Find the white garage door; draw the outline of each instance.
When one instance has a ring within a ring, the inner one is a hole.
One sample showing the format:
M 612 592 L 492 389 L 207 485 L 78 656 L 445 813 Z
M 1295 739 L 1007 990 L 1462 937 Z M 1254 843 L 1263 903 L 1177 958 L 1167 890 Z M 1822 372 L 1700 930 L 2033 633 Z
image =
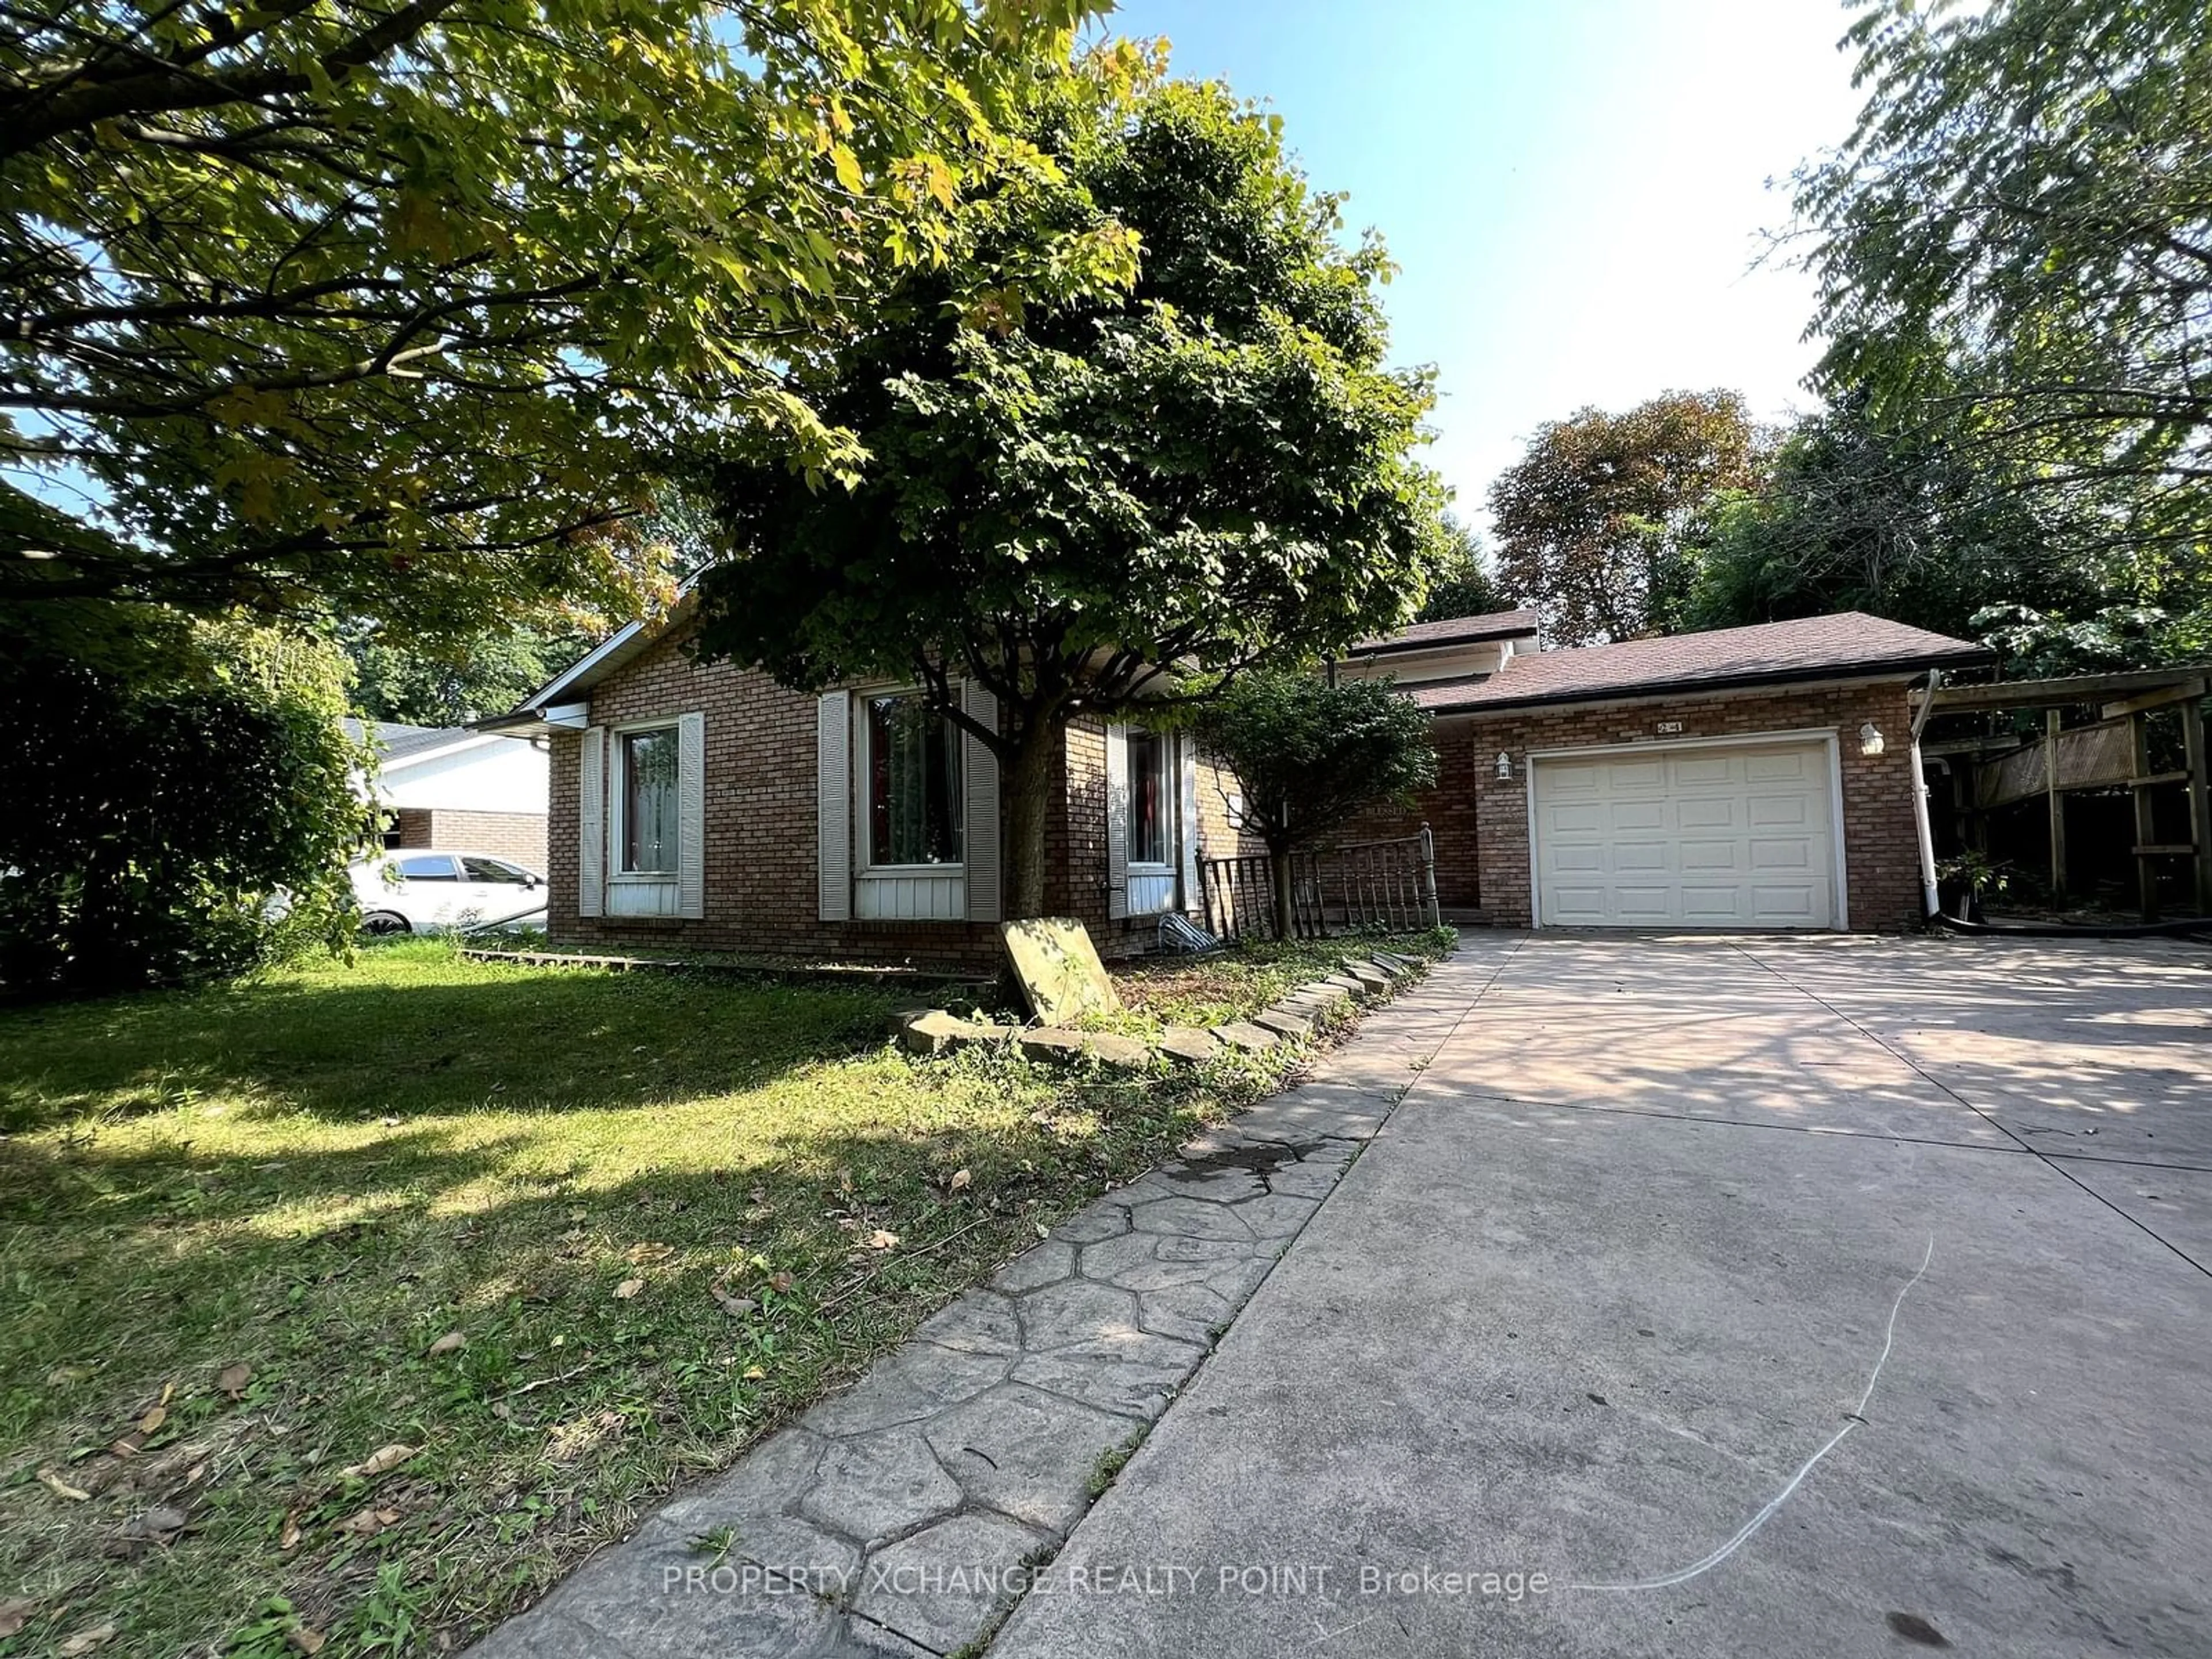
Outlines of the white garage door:
M 1816 739 L 1542 758 L 1533 762 L 1538 922 L 1559 927 L 1825 927 L 1838 925 L 1830 746 Z

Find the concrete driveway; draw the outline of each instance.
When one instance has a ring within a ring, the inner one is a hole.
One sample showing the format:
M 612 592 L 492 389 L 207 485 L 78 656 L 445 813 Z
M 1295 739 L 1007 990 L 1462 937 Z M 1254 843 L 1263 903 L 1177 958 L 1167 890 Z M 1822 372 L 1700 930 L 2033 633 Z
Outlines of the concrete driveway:
M 1466 1018 L 993 1644 L 994 1659 L 1156 1655 L 1891 1655 L 1938 1650 L 2003 1656 L 2212 1655 L 2212 951 L 2190 945 L 1474 935 L 1439 981 L 1464 989 Z

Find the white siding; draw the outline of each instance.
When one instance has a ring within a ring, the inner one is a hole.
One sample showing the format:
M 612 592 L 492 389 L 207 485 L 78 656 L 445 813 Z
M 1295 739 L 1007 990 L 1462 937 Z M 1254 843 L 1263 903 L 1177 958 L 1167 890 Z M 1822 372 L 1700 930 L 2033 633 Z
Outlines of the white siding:
M 607 834 L 606 781 L 607 732 L 603 726 L 591 726 L 582 733 L 579 792 L 579 879 L 578 908 L 580 917 L 595 918 L 604 915 Z
M 969 915 L 962 866 L 946 866 L 941 871 L 891 873 L 866 872 L 854 883 L 854 915 L 864 920 L 962 920 Z
M 1131 911 L 1130 880 L 1127 852 L 1127 818 L 1130 793 L 1127 726 L 1111 723 L 1106 730 L 1106 841 L 1108 871 L 1108 915 L 1114 919 L 1126 918 Z
M 705 872 L 705 720 L 702 713 L 683 714 L 678 721 L 678 840 L 676 914 L 688 920 L 704 918 Z
M 853 785 L 850 767 L 851 719 L 849 694 L 841 690 L 823 695 L 817 709 L 817 916 L 827 922 L 849 920 L 853 912 L 851 806 Z
M 544 814 L 548 810 L 549 758 L 546 750 L 530 740 L 493 736 L 412 763 L 386 757 L 372 785 L 375 799 L 386 807 Z
M 634 879 L 623 878 L 610 883 L 606 890 L 605 915 L 618 917 L 674 917 L 682 915 L 679 885 L 676 881 L 656 878 Z
M 1182 908 L 1195 915 L 1203 906 L 1199 872 L 1200 819 L 1195 741 L 1184 733 L 1176 738 L 1180 761 L 1178 783 L 1181 893 Z

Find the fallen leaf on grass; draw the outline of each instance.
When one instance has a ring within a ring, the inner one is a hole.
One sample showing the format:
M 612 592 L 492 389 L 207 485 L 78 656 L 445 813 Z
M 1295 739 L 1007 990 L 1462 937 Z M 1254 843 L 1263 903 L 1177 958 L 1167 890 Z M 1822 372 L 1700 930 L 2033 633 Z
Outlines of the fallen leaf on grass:
M 51 1468 L 42 1468 L 37 1473 L 37 1479 L 58 1496 L 74 1501 L 89 1501 L 89 1492 L 71 1485 L 59 1474 Z
M 133 1535 L 143 1537 L 160 1537 L 178 1533 L 185 1528 L 189 1518 L 185 1512 L 170 1505 L 155 1505 L 131 1522 L 128 1528 Z
M 673 1248 L 665 1243 L 647 1242 L 633 1244 L 625 1253 L 626 1259 L 634 1265 L 644 1265 L 667 1258 L 673 1254 Z
M 288 1644 L 301 1654 L 311 1656 L 319 1653 L 326 1644 L 327 1638 L 324 1633 L 315 1628 L 303 1625 L 296 1626 L 287 1633 L 286 1640 Z
M 93 1650 L 113 1638 L 117 1634 L 118 1627 L 112 1620 L 82 1632 L 63 1641 L 57 1649 L 58 1653 L 70 1659 Z
M 47 1386 L 55 1388 L 63 1387 L 88 1379 L 93 1375 L 93 1368 L 88 1365 L 67 1364 L 55 1368 L 50 1371 L 46 1379 Z
M 887 1250 L 896 1246 L 901 1240 L 898 1235 L 885 1229 L 878 1228 L 870 1233 L 866 1242 L 872 1249 Z
M 37 1607 L 37 1603 L 27 1598 L 12 1598 L 0 1603 L 0 1640 L 20 1632 Z
M 972 1173 L 969 1169 L 963 1167 L 952 1175 L 948 1184 L 950 1191 L 957 1192 L 968 1188 L 972 1182 Z
M 465 1346 L 466 1339 L 459 1330 L 453 1330 L 445 1334 L 430 1344 L 425 1352 L 425 1357 L 436 1358 L 455 1352 Z
M 793 1275 L 787 1272 L 777 1272 L 770 1276 L 769 1282 L 771 1288 L 780 1294 L 787 1294 L 791 1291 L 795 1282 Z
M 749 1381 L 764 1381 L 768 1374 L 763 1368 L 757 1365 L 749 1368 L 742 1373 L 743 1379 Z
M 284 1516 L 278 1541 L 281 1551 L 289 1552 L 295 1548 L 301 1541 L 301 1532 L 296 1510 L 289 1510 Z
M 733 1317 L 745 1317 L 758 1310 L 758 1304 L 752 1299 L 732 1293 L 719 1281 L 709 1288 L 714 1298 L 725 1312 Z
M 380 1508 L 371 1504 L 338 1524 L 337 1530 L 366 1537 L 372 1536 L 400 1520 L 400 1510 L 390 1508 Z
M 216 1386 L 234 1401 L 240 1397 L 252 1378 L 252 1373 L 251 1367 L 241 1362 L 228 1365 L 220 1371 L 216 1379 Z
M 617 1299 L 629 1300 L 635 1297 L 644 1289 L 645 1282 L 641 1278 L 632 1278 L 621 1282 L 614 1290 L 613 1294 Z
M 140 1432 L 150 1434 L 160 1429 L 166 1420 L 167 1413 L 165 1406 L 156 1405 L 146 1412 L 139 1419 L 137 1427 Z
M 346 1468 L 343 1472 L 347 1477 L 372 1478 L 387 1472 L 416 1455 L 419 1449 L 398 1443 L 391 1443 L 381 1448 L 362 1463 Z

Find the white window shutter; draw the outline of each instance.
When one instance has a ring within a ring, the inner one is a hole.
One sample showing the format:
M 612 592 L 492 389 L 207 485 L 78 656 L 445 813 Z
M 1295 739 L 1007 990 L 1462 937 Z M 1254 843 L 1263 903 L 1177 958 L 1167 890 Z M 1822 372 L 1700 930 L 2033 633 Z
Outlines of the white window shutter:
M 1109 919 L 1123 920 L 1128 915 L 1128 818 L 1131 794 L 1127 726 L 1111 723 L 1106 730 L 1106 841 L 1108 871 L 1107 912 Z
M 681 714 L 678 722 L 678 915 L 683 919 L 702 920 L 705 914 L 705 720 L 702 713 Z
M 1202 906 L 1202 894 L 1200 878 L 1200 820 L 1196 746 L 1188 734 L 1173 738 L 1180 757 L 1179 784 L 1182 908 L 1194 915 Z
M 581 918 L 596 918 L 604 915 L 608 813 L 606 781 L 607 732 L 604 726 L 592 726 L 582 732 L 579 787 L 578 865 L 579 874 L 578 913 Z
M 852 903 L 851 845 L 852 836 L 851 715 L 849 693 L 841 690 L 825 694 L 819 699 L 817 718 L 817 916 L 823 921 L 849 921 Z
M 972 734 L 963 733 L 964 817 L 963 844 L 966 919 L 972 921 L 996 921 L 1001 919 L 1000 811 L 998 763 L 993 752 Z M 976 681 L 963 681 L 961 696 L 963 713 L 994 731 L 999 728 L 996 697 Z

